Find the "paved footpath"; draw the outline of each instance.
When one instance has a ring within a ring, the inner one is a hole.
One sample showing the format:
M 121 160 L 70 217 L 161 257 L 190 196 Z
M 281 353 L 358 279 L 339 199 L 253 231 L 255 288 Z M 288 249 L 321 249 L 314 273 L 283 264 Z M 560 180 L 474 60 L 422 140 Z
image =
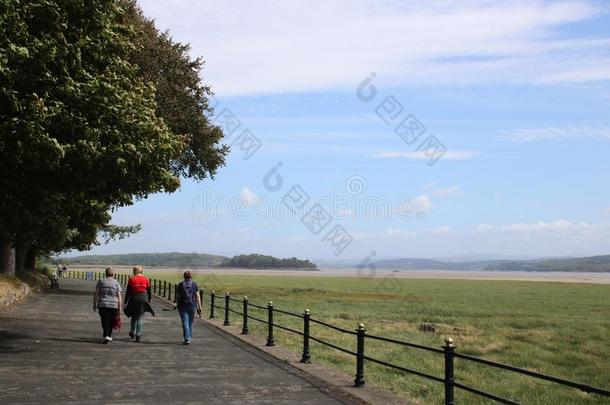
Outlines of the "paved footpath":
M 59 290 L 44 291 L 0 312 L 0 404 L 27 403 L 186 403 L 227 404 L 246 403 L 265 404 L 276 403 L 333 404 L 351 402 L 331 388 L 309 378 L 298 370 L 214 329 L 215 328 L 196 321 L 193 345 L 183 347 L 179 317 L 175 311 L 163 311 L 169 306 L 159 301 L 152 302 L 157 314 L 154 318 L 146 314 L 143 343 L 131 342 L 128 336 L 128 319 L 123 316 L 123 329 L 108 346 L 101 344 L 101 328 L 98 314 L 92 311 L 93 282 L 63 279 Z

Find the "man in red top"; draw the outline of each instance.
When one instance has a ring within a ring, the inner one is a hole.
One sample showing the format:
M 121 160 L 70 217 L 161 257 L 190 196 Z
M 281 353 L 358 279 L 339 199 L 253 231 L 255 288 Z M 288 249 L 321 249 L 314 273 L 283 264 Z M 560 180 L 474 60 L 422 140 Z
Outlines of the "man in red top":
M 127 287 L 125 302 L 125 314 L 131 318 L 131 327 L 129 336 L 137 342 L 140 342 L 143 330 L 143 316 L 145 312 L 150 312 L 154 317 L 154 312 L 150 305 L 152 296 L 150 280 L 142 275 L 143 269 L 140 265 L 133 268 L 134 276 L 130 278 Z

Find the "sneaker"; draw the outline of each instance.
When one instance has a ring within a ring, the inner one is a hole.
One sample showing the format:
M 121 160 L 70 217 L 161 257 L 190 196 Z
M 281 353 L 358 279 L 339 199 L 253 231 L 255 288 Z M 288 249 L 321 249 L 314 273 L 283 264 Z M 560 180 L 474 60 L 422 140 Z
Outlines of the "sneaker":
M 103 341 L 103 344 L 108 344 L 110 341 L 108 337 L 105 337 Z
M 191 343 L 191 341 L 189 340 L 187 340 L 182 343 L 185 345 L 190 345 Z
M 129 332 L 129 336 L 133 341 L 135 338 L 135 336 L 133 332 Z
M 141 342 L 141 336 L 135 336 L 135 342 Z
M 109 336 L 104 339 L 107 339 L 109 341 L 110 341 L 114 340 Z

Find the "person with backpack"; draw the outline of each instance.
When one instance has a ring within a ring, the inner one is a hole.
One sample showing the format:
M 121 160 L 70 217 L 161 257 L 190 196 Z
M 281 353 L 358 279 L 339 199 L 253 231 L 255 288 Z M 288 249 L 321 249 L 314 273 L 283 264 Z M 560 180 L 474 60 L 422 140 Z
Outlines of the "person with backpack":
M 201 304 L 201 300 L 197 283 L 192 280 L 192 275 L 190 271 L 185 271 L 183 275 L 184 281 L 180 282 L 176 290 L 175 299 L 176 307 L 178 308 L 182 324 L 184 345 L 189 345 L 192 341 L 192 328 L 195 312 L 196 310 L 200 317 L 202 309 Z

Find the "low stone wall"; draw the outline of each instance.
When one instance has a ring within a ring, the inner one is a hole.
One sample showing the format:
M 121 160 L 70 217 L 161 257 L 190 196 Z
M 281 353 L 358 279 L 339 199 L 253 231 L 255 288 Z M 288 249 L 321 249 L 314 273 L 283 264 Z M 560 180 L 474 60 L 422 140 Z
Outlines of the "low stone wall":
M 27 296 L 32 292 L 32 288 L 27 284 L 23 282 L 19 281 L 8 280 L 0 279 L 0 308 L 6 307 L 21 300 Z

